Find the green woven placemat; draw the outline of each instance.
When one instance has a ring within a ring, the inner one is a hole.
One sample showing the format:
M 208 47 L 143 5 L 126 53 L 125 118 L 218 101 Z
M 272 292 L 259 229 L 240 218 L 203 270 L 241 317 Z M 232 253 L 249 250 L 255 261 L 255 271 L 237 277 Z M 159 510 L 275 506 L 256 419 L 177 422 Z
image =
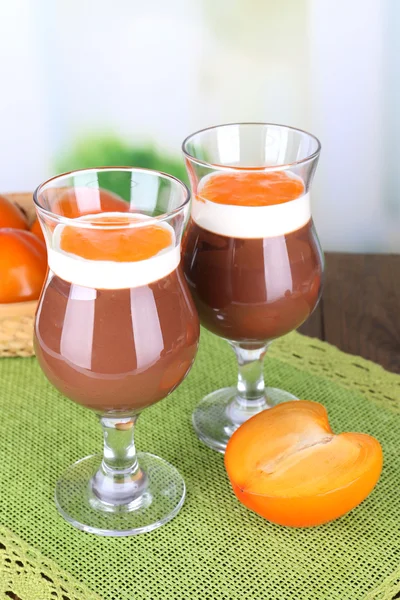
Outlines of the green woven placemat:
M 57 587 L 49 598 L 76 600 L 100 597 L 104 600 L 240 600 L 391 600 L 400 589 L 400 399 L 400 378 L 365 360 L 344 354 L 324 343 L 294 334 L 275 342 L 266 361 L 266 374 L 269 385 L 284 387 L 300 397 L 318 400 L 327 406 L 333 429 L 363 431 L 376 436 L 382 443 L 385 459 L 383 474 L 377 488 L 363 504 L 341 519 L 319 528 L 302 530 L 289 529 L 270 524 L 238 503 L 231 491 L 223 467 L 223 457 L 198 442 L 190 425 L 191 411 L 202 395 L 235 381 L 235 359 L 227 344 L 203 331 L 198 358 L 188 378 L 172 396 L 145 411 L 139 420 L 137 430 L 137 447 L 158 454 L 177 466 L 185 478 L 188 492 L 184 508 L 174 520 L 156 531 L 137 537 L 113 539 L 96 537 L 76 530 L 62 520 L 55 508 L 53 494 L 56 479 L 70 463 L 101 448 L 101 436 L 96 417 L 88 411 L 65 399 L 48 384 L 34 359 L 0 359 L 0 398 L 2 410 L 0 424 L 0 521 L 6 528 L 0 529 L 0 547 L 7 559 L 17 543 L 25 589 L 32 591 L 18 597 L 22 600 L 47 599 L 46 594 L 37 591 L 47 576 Z M 11 578 L 6 567 L 0 573 L 0 599 L 9 589 Z

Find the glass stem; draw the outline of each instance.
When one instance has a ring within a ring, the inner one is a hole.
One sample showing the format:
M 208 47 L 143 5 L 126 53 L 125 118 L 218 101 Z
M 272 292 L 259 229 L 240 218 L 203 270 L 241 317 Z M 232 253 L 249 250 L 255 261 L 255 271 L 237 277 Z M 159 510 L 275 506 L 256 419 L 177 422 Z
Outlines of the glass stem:
M 134 430 L 138 415 L 126 418 L 110 417 L 101 417 L 100 420 L 103 430 L 104 441 L 103 456 L 100 468 L 92 479 L 92 491 L 101 502 L 113 505 L 130 504 L 142 498 L 146 488 L 146 476 L 141 470 L 138 463 L 134 440 Z
M 138 465 L 134 440 L 134 428 L 137 420 L 137 416 L 125 419 L 117 419 L 104 417 L 100 419 L 103 430 L 104 441 L 103 452 L 103 465 L 104 469 L 115 472 L 127 472 L 134 473 L 139 469 Z
M 238 372 L 237 393 L 236 400 L 240 407 L 247 410 L 255 409 L 256 412 L 266 404 L 264 375 L 263 370 L 264 358 L 269 344 L 251 343 L 242 344 L 230 342 L 236 355 L 238 363 Z

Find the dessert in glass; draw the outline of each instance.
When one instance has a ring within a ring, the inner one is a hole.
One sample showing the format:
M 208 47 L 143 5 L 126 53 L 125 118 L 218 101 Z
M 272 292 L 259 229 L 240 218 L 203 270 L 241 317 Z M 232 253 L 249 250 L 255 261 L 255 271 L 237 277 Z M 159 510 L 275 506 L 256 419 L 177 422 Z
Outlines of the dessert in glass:
M 183 269 L 203 326 L 216 335 L 227 340 L 236 354 L 239 372 L 237 386 L 224 388 L 208 394 L 195 409 L 192 419 L 197 436 L 211 448 L 224 452 L 231 434 L 251 416 L 278 403 L 296 398 L 292 393 L 264 385 L 263 359 L 271 341 L 299 327 L 309 316 L 317 304 L 321 293 L 323 266 L 323 256 L 311 216 L 309 192 L 320 152 L 320 143 L 314 136 L 300 130 L 285 126 L 257 123 L 243 123 L 217 126 L 200 131 L 188 137 L 182 145 L 193 194 L 191 216 L 183 241 Z
M 103 455 L 85 457 L 71 466 L 57 483 L 55 496 L 58 509 L 65 519 L 82 530 L 103 535 L 123 536 L 149 531 L 172 519 L 182 506 L 185 495 L 185 484 L 177 469 L 161 458 L 147 453 L 135 453 L 134 426 L 141 411 L 164 398 L 179 386 L 191 368 L 197 350 L 199 331 L 198 317 L 180 266 L 181 239 L 186 220 L 190 196 L 186 186 L 176 179 L 163 173 L 133 168 L 102 168 L 77 171 L 55 177 L 39 186 L 34 195 L 37 213 L 46 239 L 49 269 L 37 309 L 34 340 L 37 359 L 46 377 L 66 397 L 96 412 L 99 416 L 104 436 Z

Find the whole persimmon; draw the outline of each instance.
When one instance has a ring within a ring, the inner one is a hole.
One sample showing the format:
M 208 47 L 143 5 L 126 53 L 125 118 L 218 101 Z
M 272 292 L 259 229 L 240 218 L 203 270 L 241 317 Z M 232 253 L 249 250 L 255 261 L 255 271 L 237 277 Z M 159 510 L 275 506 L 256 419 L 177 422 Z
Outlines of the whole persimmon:
M 35 235 L 45 244 L 45 240 L 43 232 L 39 221 L 37 217 L 32 224 L 30 228 L 30 231 Z
M 28 221 L 23 212 L 19 209 L 17 205 L 12 202 L 5 197 L 0 195 L 0 227 L 2 228 L 6 227 L 27 230 L 29 229 Z
M 47 256 L 45 244 L 40 241 L 32 232 L 9 228 L 1 228 L 0 233 L 0 303 L 10 303 L 34 300 L 39 297 L 47 271 Z
M 112 192 L 101 188 L 79 187 L 68 188 L 63 192 L 52 202 L 51 209 L 52 212 L 69 218 L 74 218 L 90 214 L 96 214 L 104 212 L 127 212 L 131 206 L 121 198 Z
M 381 473 L 383 458 L 381 446 L 374 437 L 360 433 L 346 433 L 334 434 L 330 426 L 326 409 L 319 403 L 301 400 L 283 403 L 256 415 L 247 421 L 236 430 L 228 443 L 225 455 L 225 466 L 235 494 L 241 503 L 270 521 L 281 525 L 301 527 L 320 525 L 345 514 L 363 501 L 375 486 Z

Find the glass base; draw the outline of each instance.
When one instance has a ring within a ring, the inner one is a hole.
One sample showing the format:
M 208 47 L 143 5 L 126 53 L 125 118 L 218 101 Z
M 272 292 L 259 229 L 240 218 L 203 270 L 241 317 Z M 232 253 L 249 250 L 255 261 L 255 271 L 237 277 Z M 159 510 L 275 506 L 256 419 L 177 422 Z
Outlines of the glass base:
M 198 438 L 211 448 L 224 454 L 228 442 L 234 431 L 245 421 L 256 414 L 277 404 L 298 399 L 288 392 L 275 388 L 266 387 L 265 392 L 265 397 L 258 401 L 253 401 L 245 407 L 237 401 L 237 390 L 234 386 L 215 391 L 204 397 L 195 409 L 192 416 L 192 422 Z
M 146 480 L 145 490 L 132 499 L 129 503 L 114 505 L 101 501 L 93 491 L 93 478 L 101 465 L 102 457 L 98 455 L 88 456 L 76 462 L 66 470 L 56 486 L 55 499 L 58 510 L 64 519 L 80 530 L 104 536 L 126 536 L 148 532 L 159 527 L 170 520 L 178 513 L 184 502 L 185 494 L 185 483 L 178 470 L 166 461 L 154 455 L 147 453 L 138 453 L 137 458 Z

